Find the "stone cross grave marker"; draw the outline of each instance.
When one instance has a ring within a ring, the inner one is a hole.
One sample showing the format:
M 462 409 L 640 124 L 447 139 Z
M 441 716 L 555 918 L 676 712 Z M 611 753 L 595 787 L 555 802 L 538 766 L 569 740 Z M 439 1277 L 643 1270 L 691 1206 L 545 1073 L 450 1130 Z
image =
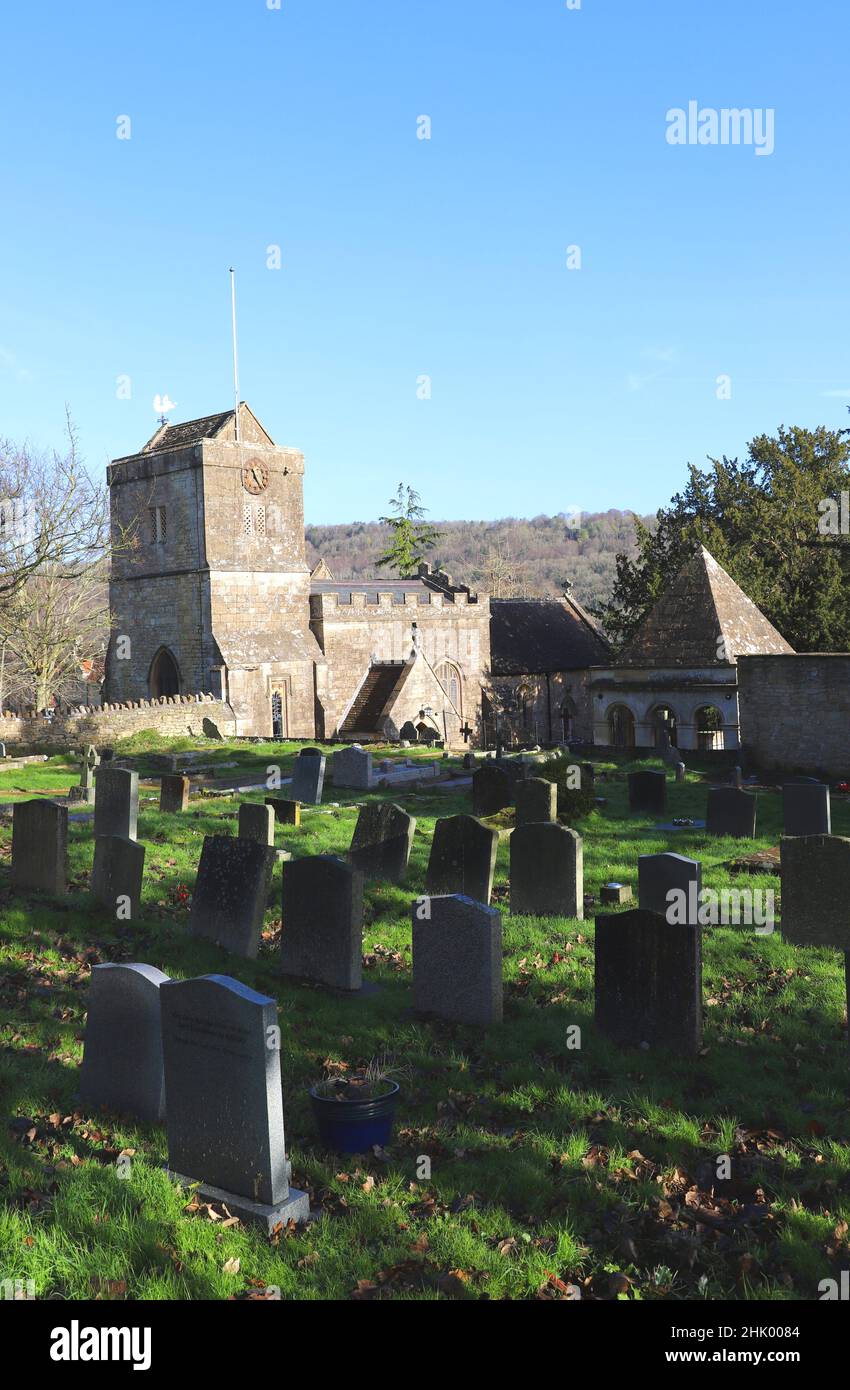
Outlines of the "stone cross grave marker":
M 434 896 L 414 903 L 412 914 L 413 972 L 413 999 L 415 1012 L 435 1015 L 451 1021 L 479 1026 L 501 1023 L 503 1006 L 501 918 L 499 912 L 463 895 Z
M 672 926 L 659 914 L 639 908 L 620 913 L 597 916 L 595 938 L 595 1016 L 598 1029 L 620 1046 L 647 1046 L 685 1055 L 697 1055 L 701 1044 L 702 990 L 700 928 L 692 925 Z
M 666 775 L 663 771 L 643 770 L 628 773 L 628 798 L 630 811 L 635 812 L 664 813 L 667 802 L 667 792 Z
M 145 847 L 137 842 L 117 836 L 98 836 L 95 840 L 91 888 L 94 898 L 107 909 L 111 917 L 118 920 L 133 920 L 139 918 L 145 857 Z
M 384 801 L 368 803 L 360 809 L 349 852 L 349 862 L 368 878 L 377 878 L 400 883 L 406 875 L 417 820 L 398 805 Z
M 368 790 L 372 782 L 372 753 L 356 744 L 334 753 L 332 757 L 332 780 L 335 788 L 353 788 L 359 790 Z
M 165 1102 L 159 989 L 170 977 L 149 964 L 110 964 L 96 965 L 92 970 L 80 1087 L 80 1101 L 93 1109 L 105 1107 L 118 1113 L 132 1115 L 147 1123 L 157 1123 L 165 1117 Z
M 517 782 L 515 794 L 516 815 L 515 820 L 517 826 L 538 822 L 557 822 L 557 786 L 554 782 L 541 778 L 532 778 Z
M 719 787 L 709 789 L 707 798 L 706 833 L 720 836 L 725 835 L 737 838 L 755 838 L 756 830 L 757 799 L 755 795 L 733 787 Z
M 532 823 L 516 827 L 510 838 L 510 915 L 555 916 L 584 919 L 583 862 L 583 841 L 576 831 L 556 824 Z
M 303 750 L 295 760 L 291 787 L 292 799 L 305 804 L 321 805 L 326 761 L 323 755 Z
M 831 802 L 829 785 L 814 781 L 796 781 L 783 784 L 783 831 L 786 836 L 827 836 L 831 834 Z
M 212 975 L 184 981 L 165 981 L 160 988 L 167 1119 L 168 1165 L 171 1175 L 185 1184 L 199 1180 L 203 1197 L 224 1203 L 232 1215 L 261 1224 L 269 1233 L 293 1220 L 302 1221 L 309 1215 L 308 1195 L 289 1188 L 290 1169 L 286 1159 L 280 1061 L 280 1039 L 275 1001 L 226 976 Z
M 496 813 L 511 804 L 513 792 L 513 782 L 506 771 L 493 763 L 487 762 L 478 767 L 472 775 L 473 812 L 474 816 L 488 816 Z
M 357 991 L 362 985 L 363 874 L 335 856 L 317 856 L 291 860 L 283 868 L 280 968 L 282 974 L 312 981 L 340 990 Z
M 245 958 L 255 958 L 258 953 L 263 917 L 267 902 L 275 858 L 274 849 L 256 841 L 225 836 L 207 836 L 204 840 L 190 911 L 189 931 L 192 936 L 207 939 Z
M 458 815 L 437 820 L 435 827 L 426 876 L 426 893 L 432 896 L 461 894 L 487 906 L 491 898 L 498 843 L 498 832 L 472 816 Z
M 160 791 L 160 813 L 180 813 L 186 811 L 188 807 L 190 784 L 190 780 L 187 776 L 173 775 L 162 776 Z
M 61 896 L 67 892 L 67 841 L 68 813 L 66 807 L 48 799 L 35 799 L 14 804 L 13 815 L 11 882 L 16 889 L 33 890 Z
M 138 802 L 138 773 L 131 770 L 102 765 L 95 772 L 96 794 L 95 801 L 94 836 L 115 836 L 135 840 L 137 836 Z
M 239 806 L 238 821 L 238 838 L 253 840 L 265 846 L 274 846 L 275 811 L 271 805 L 245 802 Z

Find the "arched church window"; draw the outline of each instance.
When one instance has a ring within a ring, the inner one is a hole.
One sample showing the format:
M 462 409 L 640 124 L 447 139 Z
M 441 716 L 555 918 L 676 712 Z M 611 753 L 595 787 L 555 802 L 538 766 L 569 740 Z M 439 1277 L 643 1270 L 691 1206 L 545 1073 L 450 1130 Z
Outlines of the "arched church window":
M 462 682 L 459 669 L 453 662 L 443 660 L 436 668 L 437 677 L 442 687 L 458 714 L 463 718 L 462 701 Z

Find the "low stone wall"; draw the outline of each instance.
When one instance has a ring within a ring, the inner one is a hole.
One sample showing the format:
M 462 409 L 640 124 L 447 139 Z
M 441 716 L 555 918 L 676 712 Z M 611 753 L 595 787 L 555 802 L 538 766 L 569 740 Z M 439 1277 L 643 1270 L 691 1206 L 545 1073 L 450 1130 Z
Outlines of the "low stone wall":
M 235 736 L 236 718 L 230 705 L 207 694 L 166 697 L 156 700 L 77 708 L 50 721 L 38 716 L 0 715 L 0 739 L 10 748 L 32 748 L 47 751 L 92 744 L 99 748 L 143 730 L 152 729 L 163 735 L 202 735 L 204 718 L 213 722 L 224 737 Z
M 738 660 L 738 677 L 741 737 L 746 765 L 770 774 L 806 774 L 834 780 L 850 777 L 850 653 L 818 653 L 740 656 Z

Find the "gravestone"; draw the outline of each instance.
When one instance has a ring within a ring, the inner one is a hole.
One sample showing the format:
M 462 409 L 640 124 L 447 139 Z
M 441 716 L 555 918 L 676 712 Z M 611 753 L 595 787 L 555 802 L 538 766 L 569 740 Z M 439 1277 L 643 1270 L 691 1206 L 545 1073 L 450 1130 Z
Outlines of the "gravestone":
M 410 721 L 406 721 L 402 726 L 399 732 L 399 737 L 402 744 L 408 743 L 409 744 L 418 742 L 418 731 L 415 725 Z
M 190 779 L 184 776 L 172 775 L 166 775 L 161 778 L 160 801 L 160 813 L 177 813 L 186 811 L 188 806 L 190 786 Z
M 426 876 L 426 894 L 431 895 L 463 895 L 487 905 L 491 897 L 498 844 L 498 833 L 475 818 L 467 815 L 458 815 L 436 820 Z
M 369 790 L 372 780 L 372 753 L 356 744 L 334 753 L 332 759 L 332 780 L 335 788 L 352 788 L 360 790 Z
M 709 789 L 707 801 L 706 830 L 708 834 L 731 836 L 737 838 L 755 838 L 757 799 L 755 795 L 733 787 L 719 787 Z
M 632 887 L 614 880 L 601 886 L 600 891 L 600 903 L 608 905 L 621 905 L 632 900 Z
M 831 832 L 831 810 L 830 789 L 828 785 L 815 782 L 788 782 L 783 787 L 783 831 L 786 836 L 829 836 Z
M 278 823 L 296 826 L 300 826 L 301 820 L 301 807 L 299 802 L 287 799 L 266 797 L 265 804 L 272 807 Z
M 372 802 L 362 807 L 359 813 L 348 856 L 350 863 L 368 878 L 378 878 L 400 883 L 406 875 L 417 820 L 399 806 L 388 802 Z
M 686 780 L 686 768 L 685 764 L 681 762 L 677 762 L 675 766 L 675 779 L 677 784 L 683 784 Z
M 254 840 L 263 845 L 274 846 L 275 811 L 273 807 L 266 804 L 244 802 L 240 805 L 238 819 L 238 835 L 240 839 Z
M 295 761 L 291 787 L 292 799 L 301 803 L 314 804 L 321 804 L 325 769 L 325 758 L 321 754 L 304 750 L 298 756 Z
M 666 808 L 667 797 L 666 774 L 660 771 L 645 770 L 628 773 L 628 798 L 630 811 L 637 812 L 663 813 Z
M 641 908 L 596 917 L 595 940 L 595 1020 L 600 1031 L 620 1046 L 639 1046 L 643 1044 L 684 1055 L 695 1055 L 701 1046 L 702 996 L 700 927 L 693 925 L 670 926 L 662 915 Z
M 224 1203 L 231 1214 L 260 1224 L 268 1232 L 309 1216 L 308 1196 L 289 1188 L 290 1171 L 285 1154 L 279 1035 L 276 1002 L 229 977 L 212 975 L 184 981 L 167 981 L 160 986 L 169 1174 L 185 1185 L 198 1181 L 202 1197 Z
M 275 857 L 275 850 L 256 841 L 225 836 L 206 836 L 204 840 L 190 911 L 189 931 L 192 936 L 207 939 L 245 958 L 255 958 L 258 952 L 264 912 L 266 907 Z
M 95 753 L 96 762 L 90 761 L 88 754 L 83 754 L 80 766 L 80 780 L 78 785 L 69 790 L 69 801 L 76 802 L 83 802 L 90 805 L 95 803 L 94 768 L 100 761 Z
M 683 916 L 688 924 L 698 926 L 699 896 L 702 886 L 700 862 L 679 854 L 666 853 L 638 856 L 639 894 L 639 905 L 642 909 L 660 914 L 668 923 L 681 921 Z M 676 897 L 672 900 L 667 896 L 676 892 Z M 669 917 L 668 909 L 675 915 Z
M 108 909 L 110 915 L 118 920 L 133 920 L 139 918 L 145 857 L 145 847 L 135 841 L 116 836 L 100 836 L 95 839 L 93 867 L 91 879 L 91 891 L 96 900 Z
M 474 771 L 472 782 L 473 812 L 474 816 L 488 816 L 498 812 L 511 804 L 512 798 L 512 782 L 507 772 L 493 763 L 485 763 Z
M 88 1001 L 88 1011 L 80 1085 L 80 1100 L 93 1109 L 105 1107 L 116 1112 L 131 1115 L 147 1123 L 157 1123 L 165 1117 L 165 1102 L 159 989 L 170 977 L 150 964 L 107 964 L 93 966 Z
M 781 867 L 781 932 L 787 941 L 800 945 L 828 946 L 848 951 L 850 944 L 850 838 L 828 835 L 782 837 L 780 841 Z
M 0 759 L 6 759 L 7 755 L 6 745 L 4 741 L 0 740 Z
M 14 804 L 13 815 L 11 881 L 14 888 L 41 891 L 55 895 L 64 895 L 67 889 L 67 837 L 68 815 L 67 808 L 51 800 L 37 799 Z
M 362 983 L 363 874 L 332 855 L 297 859 L 285 864 L 283 870 L 280 970 L 285 975 L 317 982 L 339 990 L 358 991 Z
M 207 717 L 204 717 L 202 721 L 202 731 L 205 736 L 211 739 L 222 741 L 222 735 L 216 723 Z
M 503 1007 L 501 918 L 499 912 L 463 895 L 435 896 L 414 903 L 412 915 L 413 1005 L 416 1012 L 436 1015 L 447 1020 L 477 1026 L 487 1026 L 501 1022 Z
M 516 817 L 515 822 L 517 826 L 529 823 L 552 822 L 557 821 L 557 786 L 554 782 L 541 778 L 529 778 L 517 783 L 515 794 Z
M 470 771 L 475 769 L 477 760 L 474 754 L 470 753 L 464 753 L 462 761 L 462 766 L 464 770 Z
M 116 836 L 135 840 L 137 836 L 138 798 L 138 772 L 101 765 L 95 773 L 96 790 L 94 824 L 94 836 Z
M 583 840 L 574 830 L 552 823 L 531 823 L 516 827 L 510 838 L 510 910 L 512 915 L 557 916 L 582 919 L 584 915 L 583 894 Z

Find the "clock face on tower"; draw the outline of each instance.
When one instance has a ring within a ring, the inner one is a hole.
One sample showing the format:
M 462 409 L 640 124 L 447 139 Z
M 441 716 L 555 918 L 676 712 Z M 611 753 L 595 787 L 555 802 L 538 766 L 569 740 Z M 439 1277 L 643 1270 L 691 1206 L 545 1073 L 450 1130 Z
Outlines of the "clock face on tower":
M 241 476 L 242 484 L 245 490 L 254 495 L 261 493 L 267 487 L 269 475 L 267 466 L 258 459 L 249 460 L 242 469 Z

